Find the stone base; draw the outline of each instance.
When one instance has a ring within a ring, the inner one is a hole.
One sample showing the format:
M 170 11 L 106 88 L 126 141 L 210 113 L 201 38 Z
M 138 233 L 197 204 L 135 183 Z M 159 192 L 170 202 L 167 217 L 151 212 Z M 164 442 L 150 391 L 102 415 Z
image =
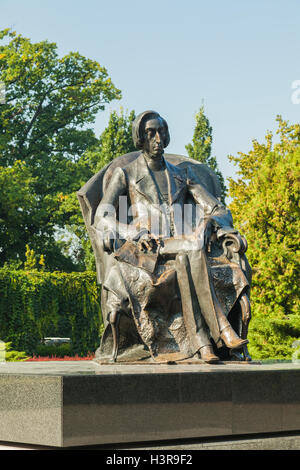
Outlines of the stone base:
M 141 451 L 165 453 L 178 452 L 206 450 L 296 450 L 300 450 L 300 433 L 279 433 L 273 434 L 246 436 L 237 436 L 229 438 L 224 437 L 214 438 L 205 438 L 197 440 L 192 440 L 168 441 L 136 444 L 110 445 L 99 445 L 79 447 L 77 446 L 69 448 L 59 448 L 62 449 L 104 451 L 107 456 L 112 456 L 114 452 L 117 455 L 123 455 L 123 451 L 129 451 L 132 456 Z M 0 442 L 0 450 L 54 450 L 58 447 L 50 447 L 4 442 Z
M 92 361 L 8 363 L 0 365 L 0 441 L 62 447 L 129 443 L 195 439 L 223 436 L 227 438 L 247 434 L 294 432 L 300 431 L 300 364 L 257 365 L 253 364 L 222 364 L 218 365 L 196 364 L 110 365 L 100 365 Z

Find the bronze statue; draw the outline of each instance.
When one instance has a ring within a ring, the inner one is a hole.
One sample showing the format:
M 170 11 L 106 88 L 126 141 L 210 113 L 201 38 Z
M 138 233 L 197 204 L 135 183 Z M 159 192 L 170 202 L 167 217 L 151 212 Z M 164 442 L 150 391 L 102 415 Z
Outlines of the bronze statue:
M 140 114 L 133 123 L 133 139 L 138 151 L 118 157 L 90 180 L 78 193 L 83 215 L 95 254 L 98 280 L 102 286 L 101 305 L 105 329 L 96 357 L 99 362 L 116 361 L 124 362 L 139 361 L 172 362 L 188 360 L 215 363 L 221 360 L 251 360 L 247 348 L 247 336 L 250 317 L 250 301 L 251 269 L 245 255 L 247 247 L 246 240 L 234 229 L 231 213 L 220 201 L 220 190 L 217 177 L 209 167 L 183 156 L 164 154 L 164 150 L 170 139 L 167 122 L 155 111 L 147 111 Z

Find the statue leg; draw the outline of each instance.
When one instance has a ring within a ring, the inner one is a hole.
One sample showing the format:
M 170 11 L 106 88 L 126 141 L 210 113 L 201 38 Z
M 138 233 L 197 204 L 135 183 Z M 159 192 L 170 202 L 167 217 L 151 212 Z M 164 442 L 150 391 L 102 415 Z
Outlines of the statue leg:
M 191 264 L 191 271 L 194 285 L 202 314 L 208 326 L 213 339 L 218 347 L 222 347 L 224 343 L 230 350 L 240 349 L 249 342 L 247 339 L 241 339 L 235 332 L 223 312 L 215 293 L 208 265 L 205 251 L 201 249 L 190 253 L 189 259 Z
M 176 258 L 176 270 L 181 299 L 181 303 L 185 326 L 193 349 L 196 354 L 197 351 L 203 361 L 209 363 L 215 363 L 219 361 L 219 357 L 214 354 L 211 342 L 209 338 L 207 328 L 201 313 L 194 290 L 193 283 L 191 277 L 188 255 L 184 253 L 179 253 Z
M 230 323 L 222 311 L 215 293 L 212 286 L 212 296 L 216 311 L 216 315 L 218 320 L 220 331 L 220 336 L 225 345 L 231 350 L 235 350 L 240 349 L 246 347 L 248 340 L 242 337 L 239 337 L 232 327 Z

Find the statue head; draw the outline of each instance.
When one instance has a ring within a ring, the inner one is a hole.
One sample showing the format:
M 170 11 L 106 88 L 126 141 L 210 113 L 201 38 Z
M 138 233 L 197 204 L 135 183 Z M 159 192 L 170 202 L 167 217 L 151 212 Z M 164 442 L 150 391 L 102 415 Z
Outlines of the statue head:
M 137 116 L 132 125 L 132 134 L 134 143 L 137 149 L 141 149 L 151 157 L 154 158 L 160 157 L 163 153 L 164 149 L 170 143 L 170 137 L 167 123 L 156 111 L 145 111 Z

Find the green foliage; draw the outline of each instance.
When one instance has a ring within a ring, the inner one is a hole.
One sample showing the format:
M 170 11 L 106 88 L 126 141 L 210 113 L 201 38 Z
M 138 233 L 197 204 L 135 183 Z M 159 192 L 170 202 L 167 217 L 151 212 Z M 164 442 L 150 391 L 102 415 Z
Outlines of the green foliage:
M 1 249 L 0 258 L 2 262 L 15 258 L 15 253 L 25 252 L 24 248 L 25 246 L 22 237 L 22 228 L 26 227 L 29 229 L 31 223 L 30 220 L 31 213 L 35 211 L 36 203 L 33 193 L 33 184 L 34 180 L 29 169 L 24 161 L 16 160 L 10 167 L 0 166 L 0 184 L 2 189 L 0 197 L 0 245 Z M 36 222 L 33 216 L 32 224 Z
M 25 352 L 21 351 L 16 351 L 12 349 L 12 343 L 10 342 L 6 342 L 8 343 L 4 343 L 5 349 L 4 348 L 5 354 L 5 362 L 10 362 L 25 361 L 30 357 L 28 356 L 27 356 Z
M 100 170 L 114 159 L 119 156 L 136 150 L 133 143 L 132 136 L 132 123 L 135 118 L 135 113 L 133 110 L 128 114 L 125 113 L 122 107 L 119 115 L 116 111 L 112 111 L 110 115 L 108 124 L 99 139 L 99 144 L 97 147 L 86 153 L 86 158 L 91 167 L 95 168 L 96 172 Z
M 0 180 L 3 184 L 0 199 L 0 264 L 12 259 L 24 259 L 25 245 L 29 244 L 39 254 L 44 253 L 51 269 L 73 270 L 77 268 L 72 260 L 65 256 L 55 238 L 56 229 L 64 226 L 69 222 L 70 212 L 61 212 L 61 206 L 67 196 L 80 188 L 81 180 L 86 181 L 91 175 L 90 169 L 81 159 L 86 150 L 96 145 L 98 141 L 91 128 L 86 127 L 95 122 L 96 114 L 104 108 L 111 100 L 120 98 L 120 92 L 112 83 L 105 68 L 98 63 L 74 52 L 59 58 L 56 44 L 45 41 L 33 43 L 28 39 L 7 29 L 0 32 L 0 81 L 4 83 L 6 92 L 6 102 L 0 105 Z
M 290 125 L 279 116 L 277 120 L 279 125 L 278 130 L 279 140 L 278 144 L 273 144 L 273 135 L 269 132 L 263 145 L 253 140 L 253 148 L 248 154 L 239 153 L 237 157 L 229 157 L 239 168 L 237 172 L 239 177 L 237 181 L 230 179 L 230 194 L 232 201 L 230 206 L 236 226 L 247 238 L 249 246 L 248 257 L 253 270 L 252 304 L 253 318 L 250 324 L 250 348 L 253 355 L 257 358 L 275 357 L 280 358 L 291 358 L 293 352 L 292 343 L 300 337 L 299 268 L 299 241 L 300 235 L 299 200 L 300 124 Z
M 26 260 L 24 264 L 24 269 L 27 270 L 32 270 L 36 268 L 36 259 L 35 255 L 34 250 L 30 249 L 28 244 L 27 246 L 26 244 L 26 250 L 25 257 L 26 255 Z
M 50 357 L 53 356 L 62 358 L 65 356 L 71 356 L 72 354 L 72 345 L 69 343 L 66 343 L 62 344 L 53 345 L 47 344 L 41 344 L 37 346 L 36 351 L 36 356 L 46 357 Z
M 27 271 L 23 270 L 13 271 L 7 266 L 0 270 L 0 321 L 1 341 L 11 342 L 13 347 L 18 350 L 23 350 L 28 354 L 36 354 L 41 340 L 46 337 L 57 336 L 70 337 L 72 341 L 72 353 L 82 355 L 95 350 L 99 344 L 100 327 L 102 322 L 100 308 L 100 289 L 96 282 L 95 272 L 73 273 Z
M 193 136 L 192 143 L 186 145 L 186 149 L 188 153 L 188 156 L 200 162 L 208 165 L 216 174 L 218 176 L 221 188 L 221 199 L 223 203 L 225 202 L 226 188 L 223 176 L 221 172 L 218 167 L 216 157 L 211 156 L 212 146 L 212 128 L 209 121 L 204 112 L 204 106 L 201 106 L 200 110 L 196 115 L 196 123 Z
M 81 185 L 87 182 L 87 168 L 90 172 L 90 177 L 99 171 L 117 157 L 135 150 L 132 139 L 132 122 L 135 118 L 135 113 L 133 110 L 127 115 L 121 107 L 119 115 L 115 110 L 111 112 L 108 124 L 100 137 L 96 146 L 86 152 L 82 159 L 81 164 L 86 170 L 82 174 Z M 77 197 L 76 192 L 73 193 L 63 198 L 59 212 L 61 215 L 68 214 L 68 223 L 62 236 L 58 243 L 65 254 L 69 256 L 71 251 L 74 260 L 82 269 L 95 270 L 95 262 L 92 249 L 83 220 Z

